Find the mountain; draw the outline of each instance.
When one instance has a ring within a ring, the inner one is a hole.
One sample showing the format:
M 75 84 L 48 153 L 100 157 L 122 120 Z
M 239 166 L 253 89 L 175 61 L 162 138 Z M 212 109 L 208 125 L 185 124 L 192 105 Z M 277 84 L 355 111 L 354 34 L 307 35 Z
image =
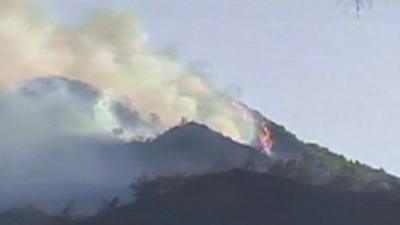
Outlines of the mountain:
M 148 174 L 163 175 L 186 174 L 200 174 L 223 171 L 235 168 L 249 169 L 259 172 L 266 172 L 289 178 L 300 178 L 303 182 L 320 185 L 328 185 L 342 189 L 358 191 L 400 190 L 400 180 L 381 169 L 375 169 L 357 161 L 347 160 L 344 156 L 336 154 L 328 149 L 313 143 L 306 143 L 300 140 L 282 126 L 277 124 L 254 111 L 254 116 L 259 124 L 265 124 L 271 134 L 274 141 L 270 154 L 261 151 L 255 146 L 249 146 L 237 143 L 230 139 L 210 129 L 203 125 L 192 122 L 172 128 L 152 141 L 144 143 L 130 143 L 127 148 L 136 149 L 134 158 L 142 163 L 141 168 Z
M 48 192 L 37 194 L 32 202 L 23 201 L 15 205 L 7 203 L 9 207 L 20 206 L 0 212 L 0 225 L 26 224 L 33 225 L 84 225 L 175 224 L 231 224 L 283 224 L 324 224 L 328 225 L 353 224 L 397 224 L 400 219 L 396 212 L 400 209 L 400 183 L 398 178 L 387 173 L 357 162 L 350 161 L 316 144 L 303 142 L 284 128 L 254 111 L 256 123 L 267 128 L 273 139 L 273 144 L 269 154 L 260 150 L 256 144 L 252 146 L 240 144 L 203 125 L 191 122 L 175 127 L 154 139 L 142 142 L 96 144 L 87 146 L 87 152 L 83 155 L 69 149 L 67 143 L 55 153 L 51 150 L 52 166 L 45 169 L 57 171 L 61 167 L 65 169 L 69 163 L 74 166 L 77 159 L 96 164 L 96 178 L 105 182 L 93 182 L 92 171 L 78 170 L 84 179 L 74 182 L 70 169 L 64 171 L 56 180 L 49 181 L 58 191 L 47 188 Z M 50 203 L 53 214 L 32 207 L 20 207 L 29 204 L 46 205 L 48 199 L 56 199 L 58 206 L 70 202 L 76 203 L 56 214 Z M 77 218 L 74 213 L 93 213 L 97 207 L 98 213 L 89 217 Z M 134 199 L 129 197 L 129 186 L 133 181 Z M 47 152 L 42 152 L 42 158 L 49 157 Z M 62 174 L 69 175 L 70 182 Z M 1 199 L 13 199 L 10 195 Z M 101 201 L 104 205 L 99 208 Z
M 131 200 L 129 193 L 129 185 L 140 178 L 150 179 L 165 176 L 207 174 L 227 171 L 232 169 L 239 168 L 257 172 L 263 172 L 286 178 L 293 178 L 303 183 L 333 187 L 338 189 L 368 192 L 386 190 L 400 190 L 399 179 L 380 170 L 375 169 L 357 162 L 347 160 L 343 157 L 315 144 L 304 143 L 289 132 L 283 127 L 254 112 L 259 124 L 266 124 L 274 140 L 270 155 L 263 152 L 252 146 L 240 144 L 214 131 L 203 125 L 192 122 L 175 127 L 167 131 L 153 140 L 142 142 L 119 143 L 109 142 L 101 143 L 95 140 L 89 144 L 79 138 L 72 138 L 67 140 L 56 149 L 43 149 L 35 158 L 47 160 L 31 168 L 31 173 L 36 175 L 15 180 L 11 180 L 0 187 L 0 210 L 34 204 L 53 212 L 60 210 L 68 202 L 76 202 L 76 207 L 78 211 L 86 213 L 93 213 L 104 199 L 109 199 L 115 196 L 126 202 Z M 76 149 L 70 148 L 70 141 L 75 146 L 81 142 L 86 144 Z M 83 153 L 79 149 L 87 149 Z

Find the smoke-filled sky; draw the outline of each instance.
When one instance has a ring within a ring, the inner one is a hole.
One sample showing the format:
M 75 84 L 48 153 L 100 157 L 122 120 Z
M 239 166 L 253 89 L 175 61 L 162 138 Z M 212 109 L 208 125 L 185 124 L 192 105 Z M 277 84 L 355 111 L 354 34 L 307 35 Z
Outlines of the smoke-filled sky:
M 357 20 L 349 0 L 340 1 L 334 0 L 255 0 L 251 1 L 239 0 L 176 0 L 168 1 L 160 0 L 134 1 L 76 0 L 49 0 L 46 6 L 52 16 L 70 24 L 77 24 L 92 8 L 112 6 L 121 9 L 134 10 L 147 32 L 150 45 L 157 50 L 165 50 L 173 53 L 177 51 L 179 60 L 188 63 L 200 70 L 204 70 L 208 77 L 219 85 L 235 92 L 240 87 L 243 100 L 250 105 L 261 110 L 266 116 L 283 124 L 306 140 L 318 142 L 329 147 L 338 152 L 399 174 L 400 146 L 399 136 L 400 92 L 400 65 L 397 61 L 400 57 L 400 28 L 395 24 L 400 18 L 398 14 L 400 6 L 396 1 L 384 0 L 374 0 L 372 9 L 362 10 L 361 18 Z
M 213 86 L 203 75 L 178 62 L 169 54 L 156 53 L 147 47 L 147 36 L 136 18 L 129 12 L 106 10 L 91 13 L 90 17 L 66 27 L 62 21 L 55 20 L 39 9 L 38 5 L 28 0 L 19 2 L 3 0 L 0 6 L 0 31 L 1 57 L 0 90 L 18 89 L 27 82 L 26 87 L 34 89 L 41 88 L 40 84 L 31 86 L 30 80 L 47 77 L 63 77 L 68 79 L 60 82 L 78 81 L 100 92 L 100 97 L 94 107 L 94 112 L 103 111 L 99 124 L 126 136 L 151 136 L 157 134 L 157 129 L 145 129 L 141 124 L 134 129 L 141 127 L 140 132 L 125 128 L 126 123 L 117 122 L 119 117 L 110 106 L 117 102 L 142 119 L 147 125 L 164 130 L 179 123 L 181 117 L 203 123 L 238 141 L 249 143 L 253 138 L 254 124 L 247 111 L 232 98 Z M 50 90 L 56 92 L 64 86 L 41 80 L 45 83 L 50 83 Z

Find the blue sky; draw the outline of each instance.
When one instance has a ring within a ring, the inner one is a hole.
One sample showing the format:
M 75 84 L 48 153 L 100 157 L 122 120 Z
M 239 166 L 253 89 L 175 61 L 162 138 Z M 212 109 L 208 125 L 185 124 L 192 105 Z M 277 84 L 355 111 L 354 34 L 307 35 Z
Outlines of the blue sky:
M 268 117 L 286 126 L 304 140 L 317 142 L 347 156 L 400 174 L 400 134 L 399 130 L 400 124 L 400 62 L 400 27 L 394 23 L 400 19 L 398 13 L 400 5 L 393 1 L 375 1 L 374 8 L 362 12 L 361 18 L 357 20 L 351 6 L 339 5 L 337 0 L 304 0 L 300 1 L 286 0 L 150 0 L 117 0 L 113 1 L 97 0 L 47 0 L 47 9 L 52 16 L 69 23 L 76 23 L 91 10 L 100 7 L 112 7 L 132 11 L 138 16 L 149 36 L 149 45 L 156 50 L 167 48 L 177 49 L 179 53 L 179 60 L 185 63 L 200 62 L 207 74 L 219 87 L 240 87 L 242 91 L 241 97 L 245 102 L 261 111 Z

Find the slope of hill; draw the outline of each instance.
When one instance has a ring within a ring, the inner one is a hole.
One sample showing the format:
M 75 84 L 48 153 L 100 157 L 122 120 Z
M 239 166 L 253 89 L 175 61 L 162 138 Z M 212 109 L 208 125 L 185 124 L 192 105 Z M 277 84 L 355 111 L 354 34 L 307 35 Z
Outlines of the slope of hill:
M 400 208 L 400 197 L 397 193 L 381 191 L 383 192 L 365 193 L 336 190 L 328 187 L 316 186 L 302 184 L 295 180 L 241 170 L 233 170 L 228 172 L 216 174 L 190 177 L 160 178 L 150 182 L 145 182 L 136 186 L 138 199 L 134 203 L 106 210 L 91 219 L 84 221 L 81 225 L 128 225 L 132 224 L 161 225 L 169 224 L 180 225 L 228 224 L 233 225 L 263 225 L 267 224 L 282 225 L 302 224 L 313 225 L 346 225 L 351 224 L 374 225 L 378 224 L 387 225 L 397 225 L 400 220 L 398 212 Z
M 273 165 L 270 172 L 279 174 L 284 176 L 301 178 L 306 181 L 313 184 L 331 185 L 338 188 L 360 191 L 395 190 L 400 191 L 400 179 L 387 173 L 382 169 L 376 169 L 356 161 L 349 160 L 344 157 L 333 152 L 326 148 L 314 143 L 306 143 L 298 139 L 295 135 L 288 131 L 282 126 L 266 118 L 256 110 L 252 112 L 259 124 L 266 124 L 274 139 L 274 144 L 272 151 L 274 154 Z

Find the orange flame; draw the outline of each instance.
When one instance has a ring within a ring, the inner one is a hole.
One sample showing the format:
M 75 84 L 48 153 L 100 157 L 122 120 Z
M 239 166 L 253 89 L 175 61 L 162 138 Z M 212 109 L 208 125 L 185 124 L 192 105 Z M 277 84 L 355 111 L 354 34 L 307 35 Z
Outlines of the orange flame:
M 265 123 L 261 126 L 259 134 L 259 141 L 258 139 L 259 144 L 259 148 L 264 151 L 268 153 L 271 153 L 271 150 L 273 146 L 274 142 L 272 135 Z

